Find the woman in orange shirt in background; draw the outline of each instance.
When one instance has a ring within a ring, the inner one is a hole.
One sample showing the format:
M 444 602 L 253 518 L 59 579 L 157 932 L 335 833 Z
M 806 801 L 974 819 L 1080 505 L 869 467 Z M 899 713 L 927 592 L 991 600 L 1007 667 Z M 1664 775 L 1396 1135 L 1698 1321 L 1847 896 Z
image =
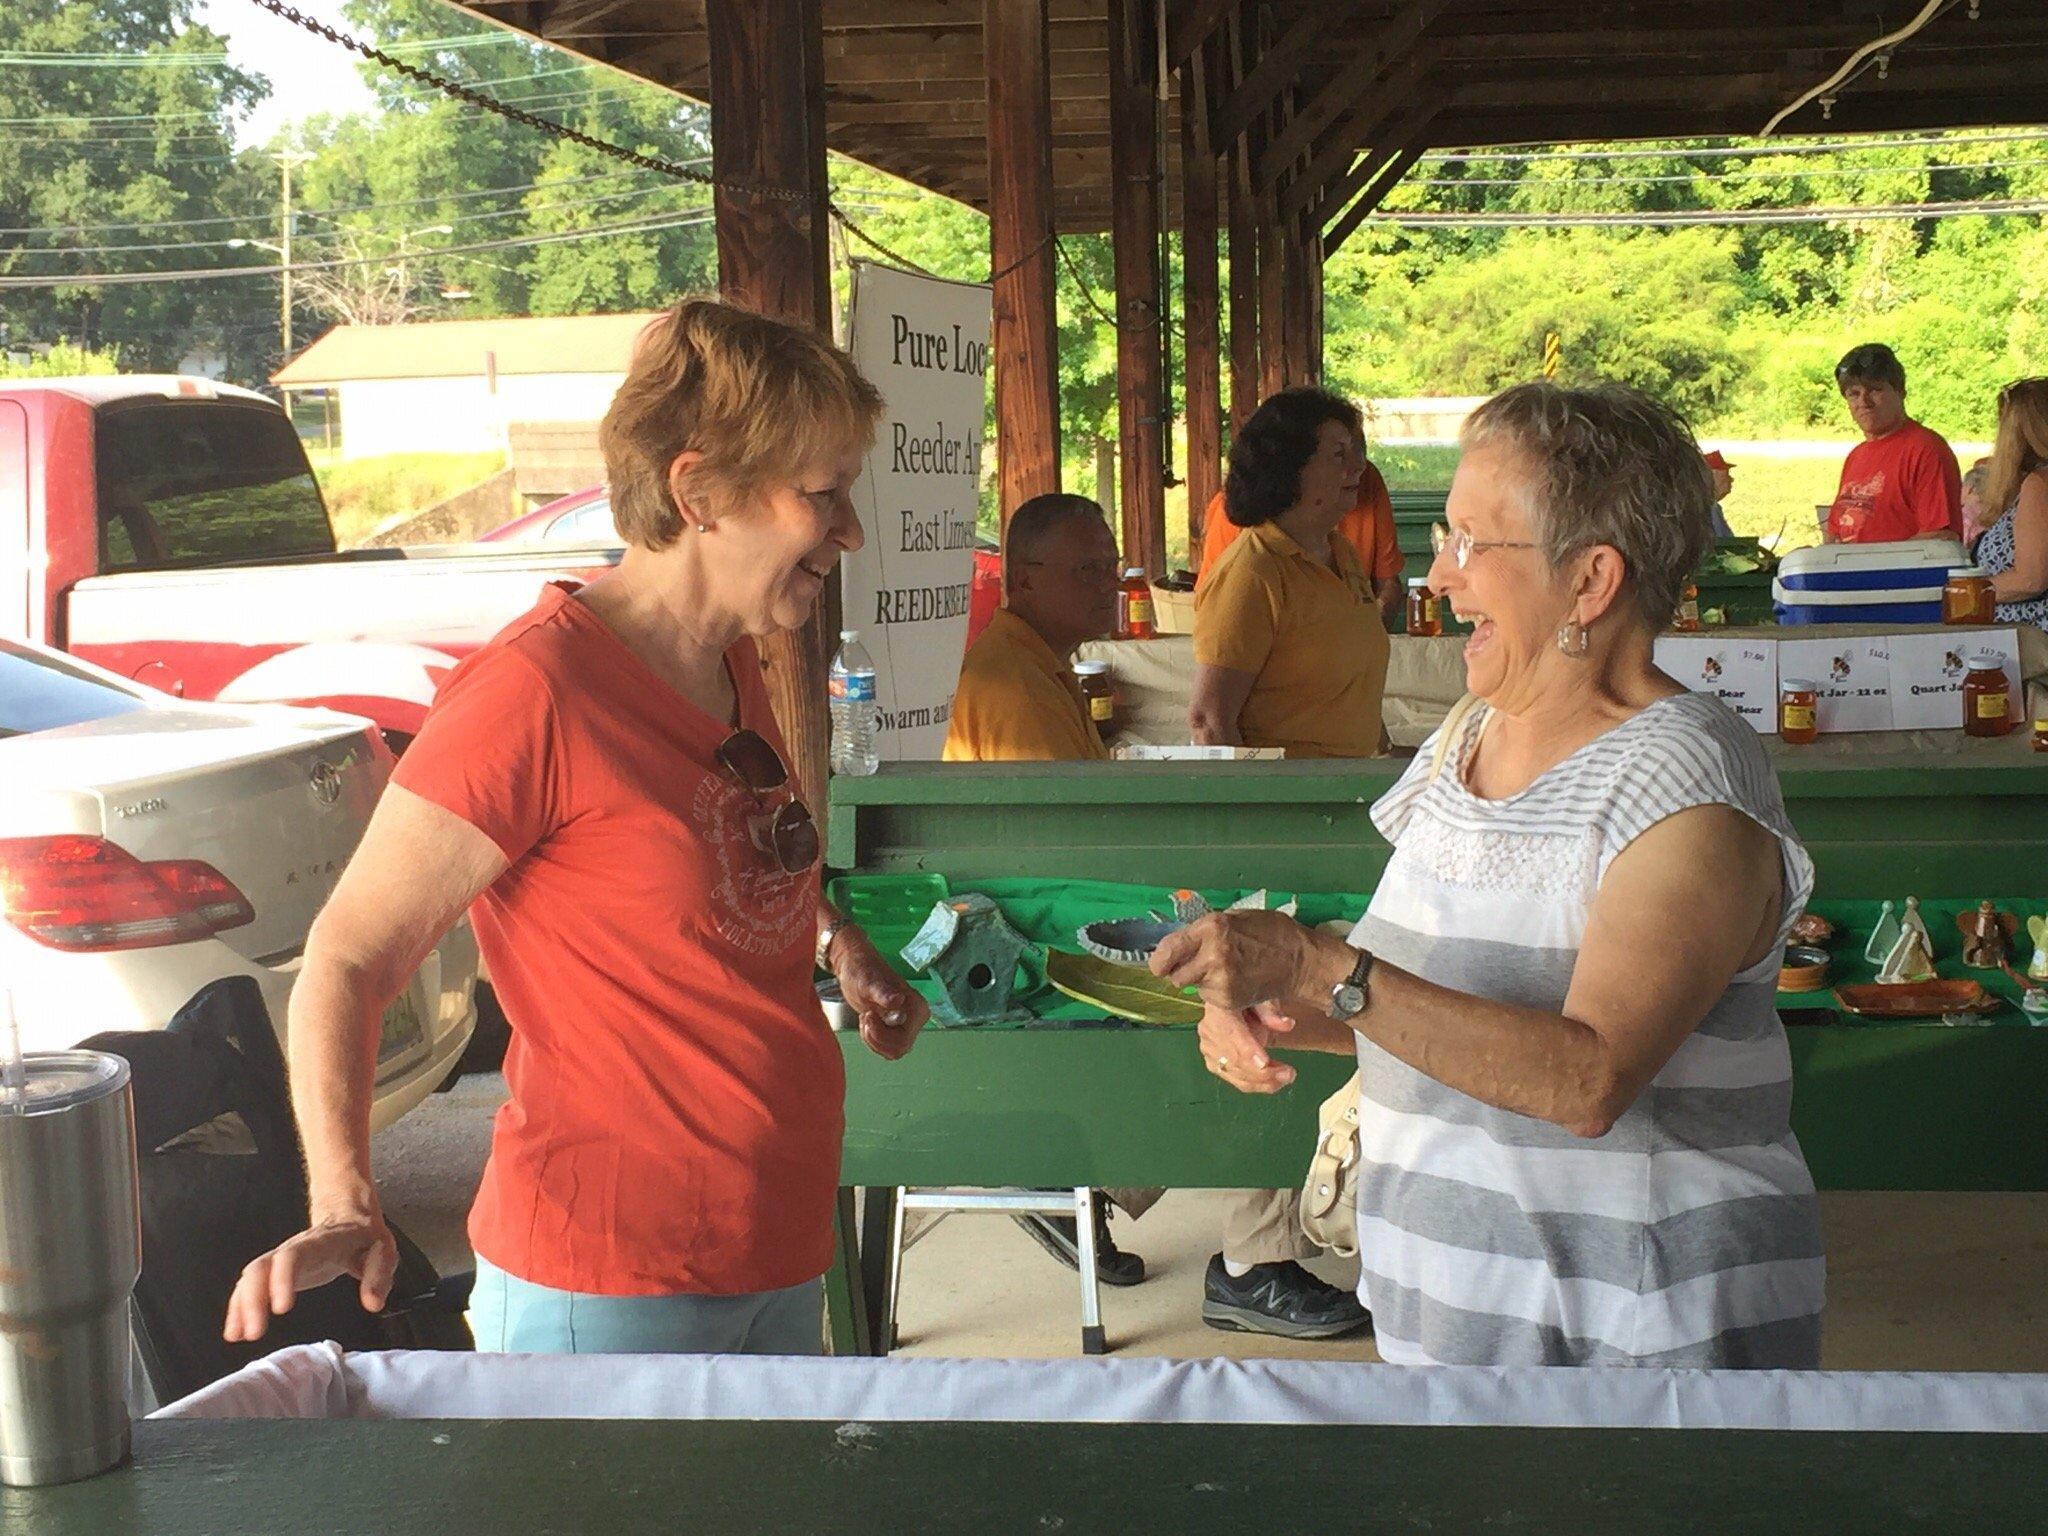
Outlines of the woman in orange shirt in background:
M 1339 522 L 1335 532 L 1356 550 L 1360 567 L 1370 579 L 1387 628 L 1394 632 L 1404 625 L 1402 578 L 1404 558 L 1399 549 L 1390 498 L 1384 478 L 1366 455 L 1363 434 L 1357 434 L 1356 445 L 1363 467 L 1355 505 Z M 1197 579 L 1206 576 L 1222 553 L 1245 531 L 1230 521 L 1225 509 L 1225 494 L 1220 488 L 1210 500 L 1203 517 Z

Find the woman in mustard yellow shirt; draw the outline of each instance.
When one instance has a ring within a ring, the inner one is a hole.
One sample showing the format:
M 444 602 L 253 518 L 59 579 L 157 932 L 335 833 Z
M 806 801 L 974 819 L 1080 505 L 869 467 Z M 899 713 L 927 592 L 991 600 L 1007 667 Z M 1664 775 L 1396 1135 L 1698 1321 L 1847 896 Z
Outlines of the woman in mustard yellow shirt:
M 1347 541 L 1332 536 L 1356 502 L 1365 464 L 1359 449 L 1360 416 L 1348 402 L 1319 388 L 1300 387 L 1272 395 L 1248 420 L 1231 449 L 1225 492 L 1225 514 L 1246 533 L 1231 544 L 1197 586 L 1195 616 L 1196 671 L 1190 714 L 1191 739 L 1198 744 L 1279 746 L 1291 757 L 1360 757 L 1378 755 L 1385 746 L 1381 709 L 1390 646 L 1370 580 Z

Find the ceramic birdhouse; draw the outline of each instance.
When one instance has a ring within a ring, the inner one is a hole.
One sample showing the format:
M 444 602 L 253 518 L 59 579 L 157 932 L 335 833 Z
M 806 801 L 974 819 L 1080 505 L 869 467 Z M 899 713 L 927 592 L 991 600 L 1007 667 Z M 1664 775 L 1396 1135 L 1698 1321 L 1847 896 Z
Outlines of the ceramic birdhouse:
M 1030 1016 L 1017 1005 L 1044 985 L 1043 955 L 1014 928 L 991 898 L 978 893 L 963 893 L 938 902 L 919 932 L 901 952 L 906 963 L 936 980 L 945 994 L 938 1012 L 944 1021 L 968 1024 L 991 1023 Z

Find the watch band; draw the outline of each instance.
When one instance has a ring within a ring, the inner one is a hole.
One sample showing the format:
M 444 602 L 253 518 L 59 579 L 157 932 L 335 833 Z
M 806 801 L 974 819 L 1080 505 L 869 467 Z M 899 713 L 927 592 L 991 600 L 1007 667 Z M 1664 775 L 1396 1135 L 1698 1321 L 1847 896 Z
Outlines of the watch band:
M 1346 1022 L 1362 1013 L 1368 1001 L 1368 981 L 1375 960 L 1370 951 L 1352 945 L 1357 958 L 1351 970 L 1344 979 L 1332 989 L 1329 1008 L 1330 1016 L 1341 1022 Z
M 820 933 L 814 951 L 814 968 L 819 971 L 830 972 L 829 955 L 832 944 L 841 932 L 851 925 L 851 919 L 843 914 L 831 919 Z

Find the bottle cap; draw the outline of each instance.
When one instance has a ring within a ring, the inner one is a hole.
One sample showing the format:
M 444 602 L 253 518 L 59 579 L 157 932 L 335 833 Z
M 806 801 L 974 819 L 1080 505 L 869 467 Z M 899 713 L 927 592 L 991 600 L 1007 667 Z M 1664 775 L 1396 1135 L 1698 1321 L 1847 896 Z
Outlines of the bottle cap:
M 1090 661 L 1079 661 L 1074 664 L 1074 670 L 1077 676 L 1086 676 L 1107 675 L 1109 668 L 1108 662 L 1091 659 Z
M 1407 577 L 1407 585 L 1412 590 L 1419 589 L 1428 590 L 1428 582 L 1426 576 Z
M 842 629 L 839 633 L 839 637 L 842 642 L 851 642 L 856 640 L 859 632 L 854 629 Z

